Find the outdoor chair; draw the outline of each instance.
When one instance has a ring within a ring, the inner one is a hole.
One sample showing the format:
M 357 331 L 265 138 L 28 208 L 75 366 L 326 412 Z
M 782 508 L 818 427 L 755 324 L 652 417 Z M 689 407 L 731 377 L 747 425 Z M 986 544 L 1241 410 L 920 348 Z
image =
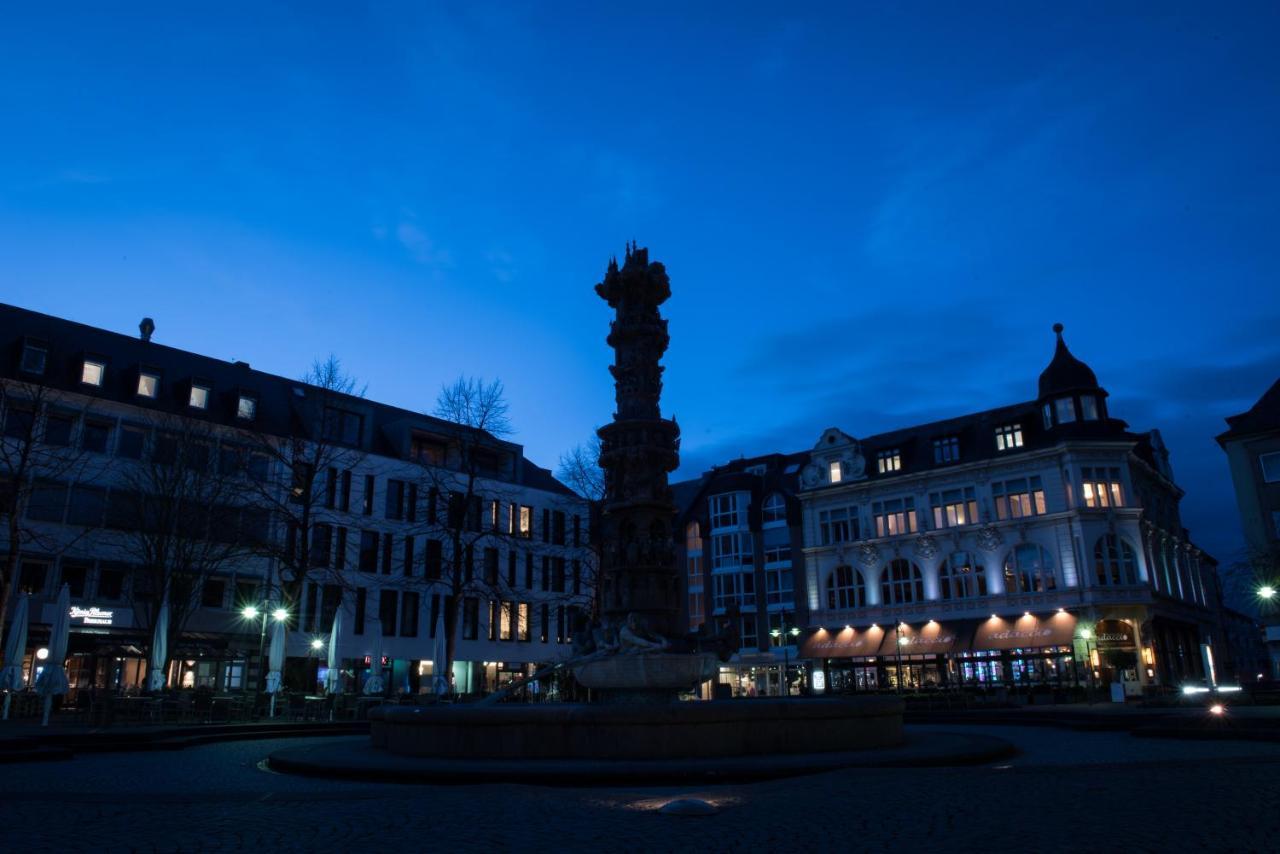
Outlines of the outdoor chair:
M 295 694 L 288 697 L 287 708 L 287 713 L 290 718 L 294 720 L 300 720 L 304 719 L 306 710 L 304 697 Z

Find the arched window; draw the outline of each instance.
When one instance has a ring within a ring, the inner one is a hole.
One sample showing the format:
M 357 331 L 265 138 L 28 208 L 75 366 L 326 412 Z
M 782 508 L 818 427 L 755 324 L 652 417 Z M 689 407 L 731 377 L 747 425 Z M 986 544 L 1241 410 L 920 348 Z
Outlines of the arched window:
M 692 552 L 701 552 L 703 547 L 699 524 L 696 520 L 688 523 L 686 527 L 686 550 Z
M 1041 592 L 1056 589 L 1056 582 L 1052 557 L 1041 547 L 1035 544 L 1025 543 L 1015 547 L 1006 557 L 1004 565 L 1005 584 L 1007 593 L 1030 592 Z
M 861 573 L 849 565 L 841 565 L 836 567 L 827 580 L 827 591 L 828 609 L 848 609 L 864 607 L 866 603 L 865 586 Z
M 950 555 L 939 568 L 939 576 L 941 597 L 945 600 L 973 598 L 987 595 L 987 589 L 984 568 L 978 555 L 964 551 L 959 551 Z
M 923 579 L 918 567 L 905 559 L 897 559 L 888 564 L 881 576 L 882 604 L 907 604 L 924 599 Z
M 778 493 L 773 493 L 766 498 L 762 507 L 762 524 L 766 525 L 775 524 L 784 524 L 786 520 L 786 510 L 785 501 L 782 495 Z
M 1112 534 L 1107 534 L 1097 540 L 1094 551 L 1095 565 L 1095 575 L 1098 585 L 1136 584 L 1137 580 L 1137 570 L 1136 553 L 1128 543 Z

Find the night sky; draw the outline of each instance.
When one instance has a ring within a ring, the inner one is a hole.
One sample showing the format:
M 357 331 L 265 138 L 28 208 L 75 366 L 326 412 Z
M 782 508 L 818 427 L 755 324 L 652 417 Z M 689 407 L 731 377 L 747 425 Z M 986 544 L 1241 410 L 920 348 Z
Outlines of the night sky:
M 205 12 L 138 3 L 122 11 L 6 9 L 0 39 L 0 300 L 132 334 L 143 314 L 155 317 L 158 341 L 294 377 L 331 350 L 384 402 L 429 410 L 440 385 L 461 373 L 503 378 L 527 453 L 546 466 L 612 414 L 606 305 L 591 292 L 610 258 L 634 237 L 668 267 L 673 286 L 665 406 L 684 428 L 684 477 L 737 455 L 808 448 L 830 424 L 858 436 L 1033 398 L 1060 320 L 1072 350 L 1095 369 L 1117 415 L 1137 429 L 1160 427 L 1171 449 L 1192 536 L 1226 563 L 1238 556 L 1240 532 L 1225 459 L 1212 437 L 1280 375 L 1277 215 L 1280 207 L 1280 8 L 1273 4 L 837 4 L 612 4 L 457 4 L 442 12 L 389 4 L 208 5 Z

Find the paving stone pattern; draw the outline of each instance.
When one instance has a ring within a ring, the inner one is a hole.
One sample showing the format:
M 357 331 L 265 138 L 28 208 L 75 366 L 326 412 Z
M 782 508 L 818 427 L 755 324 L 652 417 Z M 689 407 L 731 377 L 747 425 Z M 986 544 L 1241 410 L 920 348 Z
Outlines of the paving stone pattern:
M 0 848 L 7 851 L 335 851 L 507 851 L 733 851 L 800 850 L 1017 851 L 1228 851 L 1272 851 L 1280 837 L 1280 745 L 1136 739 L 1121 733 L 1081 733 L 1042 728 L 937 727 L 1001 735 L 1015 742 L 1024 753 L 1014 760 L 978 768 L 850 770 L 755 784 L 694 789 L 593 789 L 500 785 L 448 787 L 363 784 L 286 776 L 261 770 L 259 763 L 270 751 L 301 742 L 280 740 L 218 744 L 178 752 L 89 755 L 68 762 L 10 765 L 0 771 Z M 657 809 L 677 797 L 700 797 L 720 807 L 714 816 L 662 816 Z

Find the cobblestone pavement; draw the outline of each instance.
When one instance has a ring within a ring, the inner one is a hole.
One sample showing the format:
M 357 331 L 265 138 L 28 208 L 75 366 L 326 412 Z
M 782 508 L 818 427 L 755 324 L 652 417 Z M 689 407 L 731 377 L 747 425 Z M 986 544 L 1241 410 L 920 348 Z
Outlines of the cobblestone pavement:
M 1137 739 L 1121 733 L 1081 733 L 1055 729 L 940 726 L 923 729 L 993 733 L 1009 739 L 1023 751 L 1017 759 L 980 768 L 851 770 L 771 782 L 701 789 L 596 789 L 495 785 L 449 787 L 365 784 L 294 777 L 263 771 L 258 764 L 270 751 L 308 741 L 281 740 L 217 744 L 176 752 L 92 755 L 65 762 L 0 766 L 0 849 L 7 851 L 420 850 L 577 850 L 589 848 L 622 851 L 861 850 L 906 846 L 912 851 L 965 851 L 1015 847 L 1022 850 L 1265 851 L 1280 848 L 1280 744 Z M 661 816 L 656 807 L 681 795 L 701 797 L 720 805 L 715 817 Z

